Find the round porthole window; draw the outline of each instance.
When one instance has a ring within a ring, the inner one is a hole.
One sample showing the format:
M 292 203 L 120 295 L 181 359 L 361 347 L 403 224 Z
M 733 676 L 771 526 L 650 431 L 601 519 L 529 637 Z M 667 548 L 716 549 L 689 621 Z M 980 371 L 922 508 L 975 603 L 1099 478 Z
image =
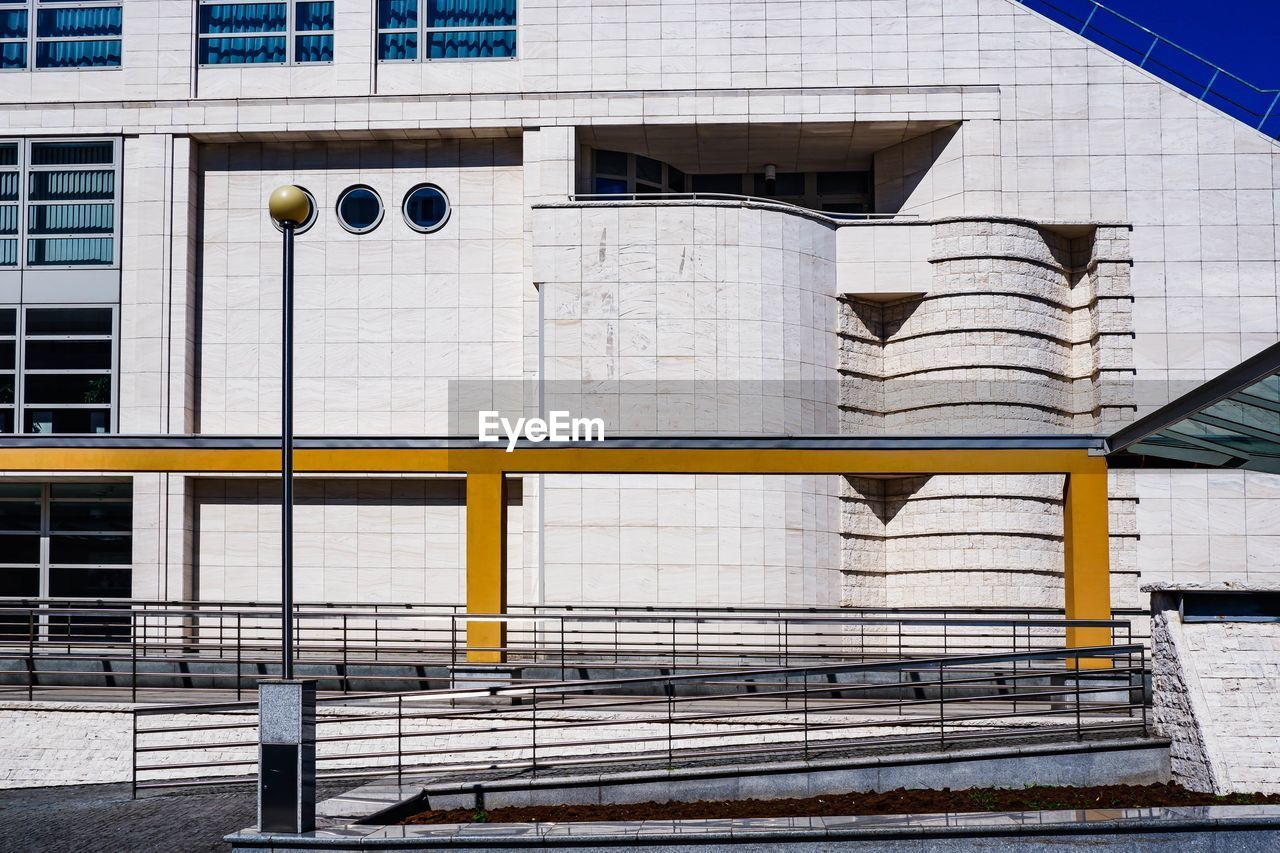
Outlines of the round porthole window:
M 449 217 L 451 208 L 447 195 L 439 187 L 429 184 L 421 184 L 410 190 L 406 195 L 403 202 L 403 215 L 408 225 L 415 230 L 426 233 L 435 231 L 443 227 Z
M 339 197 L 336 208 L 338 219 L 343 228 L 352 233 L 361 234 L 371 231 L 379 225 L 384 213 L 381 199 L 372 188 L 361 184 L 347 188 Z
M 299 187 L 306 196 L 310 205 L 310 211 L 306 220 L 294 229 L 294 235 L 304 233 L 310 229 L 314 224 L 318 215 L 318 206 L 314 196 L 309 190 L 304 187 Z M 277 231 L 283 232 L 283 227 L 272 219 L 272 223 Z

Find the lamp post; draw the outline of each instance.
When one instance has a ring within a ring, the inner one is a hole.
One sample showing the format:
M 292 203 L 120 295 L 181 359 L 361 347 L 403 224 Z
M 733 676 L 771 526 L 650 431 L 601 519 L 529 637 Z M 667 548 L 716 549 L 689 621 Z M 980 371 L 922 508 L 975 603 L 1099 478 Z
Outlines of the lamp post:
M 294 680 L 293 641 L 293 253 L 295 230 L 311 216 L 311 202 L 307 194 L 297 186 L 288 185 L 277 188 L 270 196 L 268 213 L 283 233 L 281 476 L 282 589 L 281 594 L 282 661 L 281 680 L 259 682 L 259 751 L 258 824 L 262 832 L 304 833 L 314 829 L 315 791 L 315 680 Z

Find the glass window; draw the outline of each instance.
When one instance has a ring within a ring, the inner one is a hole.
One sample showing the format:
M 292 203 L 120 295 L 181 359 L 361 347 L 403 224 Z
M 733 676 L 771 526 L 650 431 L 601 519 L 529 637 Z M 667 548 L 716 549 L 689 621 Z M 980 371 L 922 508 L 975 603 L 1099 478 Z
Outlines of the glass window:
M 339 221 L 343 228 L 353 233 L 361 234 L 374 230 L 383 218 L 383 208 L 380 196 L 371 188 L 360 184 L 344 190 L 337 201 L 337 213 Z
M 0 596 L 70 598 L 125 598 L 131 596 L 132 526 L 132 489 L 130 483 L 91 482 L 55 484 L 0 482 Z M 30 620 L 24 616 L 22 622 L 0 618 L 0 636 L 25 636 L 35 631 L 35 638 L 101 639 L 127 630 L 127 618 L 105 615 L 71 617 L 49 614 Z
M 110 431 L 114 397 L 114 309 L 109 307 L 68 307 L 64 308 L 26 308 L 22 345 L 21 390 L 22 431 L 38 433 L 102 433 Z
M 405 197 L 403 205 L 404 218 L 411 228 L 423 232 L 431 232 L 440 229 L 446 222 L 450 214 L 450 204 L 447 196 L 440 188 L 433 185 L 423 184 L 412 189 Z
M 12 190 L 25 190 L 25 218 L 26 250 L 22 260 L 28 266 L 110 266 L 115 262 L 118 192 L 116 143 L 109 140 L 85 141 L 32 141 L 26 150 L 25 177 Z M 0 176 L 0 197 L 5 195 L 11 180 Z M 0 211 L 0 232 L 11 216 Z
M 20 173 L 18 166 L 18 143 L 0 143 L 0 267 L 17 265 L 18 260 L 18 241 Z
M 334 5 L 333 1 L 290 0 L 282 2 L 235 3 L 222 0 L 200 0 L 198 63 L 203 66 L 235 64 L 284 64 L 327 63 L 333 61 L 334 29 Z
M 692 188 L 695 193 L 712 193 L 742 195 L 742 176 L 737 174 L 703 174 L 692 176 Z
M 122 59 L 123 0 L 0 0 L 0 69 L 25 70 L 30 69 L 33 56 L 35 69 L 120 67 Z
M 405 61 L 449 59 L 511 58 L 516 55 L 517 0 L 378 0 L 378 60 L 383 61 Z

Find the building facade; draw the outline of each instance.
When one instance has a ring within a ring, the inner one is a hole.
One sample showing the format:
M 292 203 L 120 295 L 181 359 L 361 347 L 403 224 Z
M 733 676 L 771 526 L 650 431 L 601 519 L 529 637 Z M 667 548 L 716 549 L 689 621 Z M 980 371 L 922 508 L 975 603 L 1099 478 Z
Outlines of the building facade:
M 297 432 L 323 436 L 472 435 L 480 409 L 604 417 L 610 434 L 1105 434 L 1276 342 L 1280 164 L 1275 141 L 1011 0 L 763 0 L 759 2 L 432 0 L 236 3 L 223 0 L 0 0 L 0 427 L 10 433 L 270 435 L 280 431 L 280 236 L 264 210 L 271 189 L 294 182 L 313 197 L 315 215 L 297 235 Z M 529 475 L 509 492 L 508 585 L 511 603 L 1058 606 L 1062 597 L 1062 478 L 1053 475 L 872 477 L 851 476 Z M 5 478 L 0 484 L 0 522 L 12 561 L 0 566 L 0 595 L 256 601 L 278 597 L 279 523 L 275 482 L 247 477 L 143 475 Z M 464 597 L 465 503 L 460 479 L 408 477 L 303 479 L 297 500 L 297 597 L 304 602 L 458 602 Z M 1256 472 L 1152 469 L 1110 472 L 1113 603 L 1140 605 L 1139 580 L 1271 582 L 1280 575 L 1280 476 Z

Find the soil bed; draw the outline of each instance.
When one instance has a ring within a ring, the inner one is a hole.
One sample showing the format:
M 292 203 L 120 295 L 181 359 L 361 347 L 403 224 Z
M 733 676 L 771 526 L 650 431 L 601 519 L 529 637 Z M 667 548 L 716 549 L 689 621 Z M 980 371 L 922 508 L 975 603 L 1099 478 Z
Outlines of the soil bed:
M 1017 790 L 987 788 L 959 790 L 901 789 L 885 792 L 858 792 L 797 799 L 573 805 L 495 808 L 485 813 L 468 809 L 429 810 L 404 818 L 403 824 L 504 823 L 700 819 L 915 814 L 951 812 L 985 812 L 1178 806 L 1280 804 L 1280 794 L 1239 794 L 1223 796 L 1193 792 L 1174 784 L 1154 784 L 1146 786 L 1046 787 L 1035 786 Z

